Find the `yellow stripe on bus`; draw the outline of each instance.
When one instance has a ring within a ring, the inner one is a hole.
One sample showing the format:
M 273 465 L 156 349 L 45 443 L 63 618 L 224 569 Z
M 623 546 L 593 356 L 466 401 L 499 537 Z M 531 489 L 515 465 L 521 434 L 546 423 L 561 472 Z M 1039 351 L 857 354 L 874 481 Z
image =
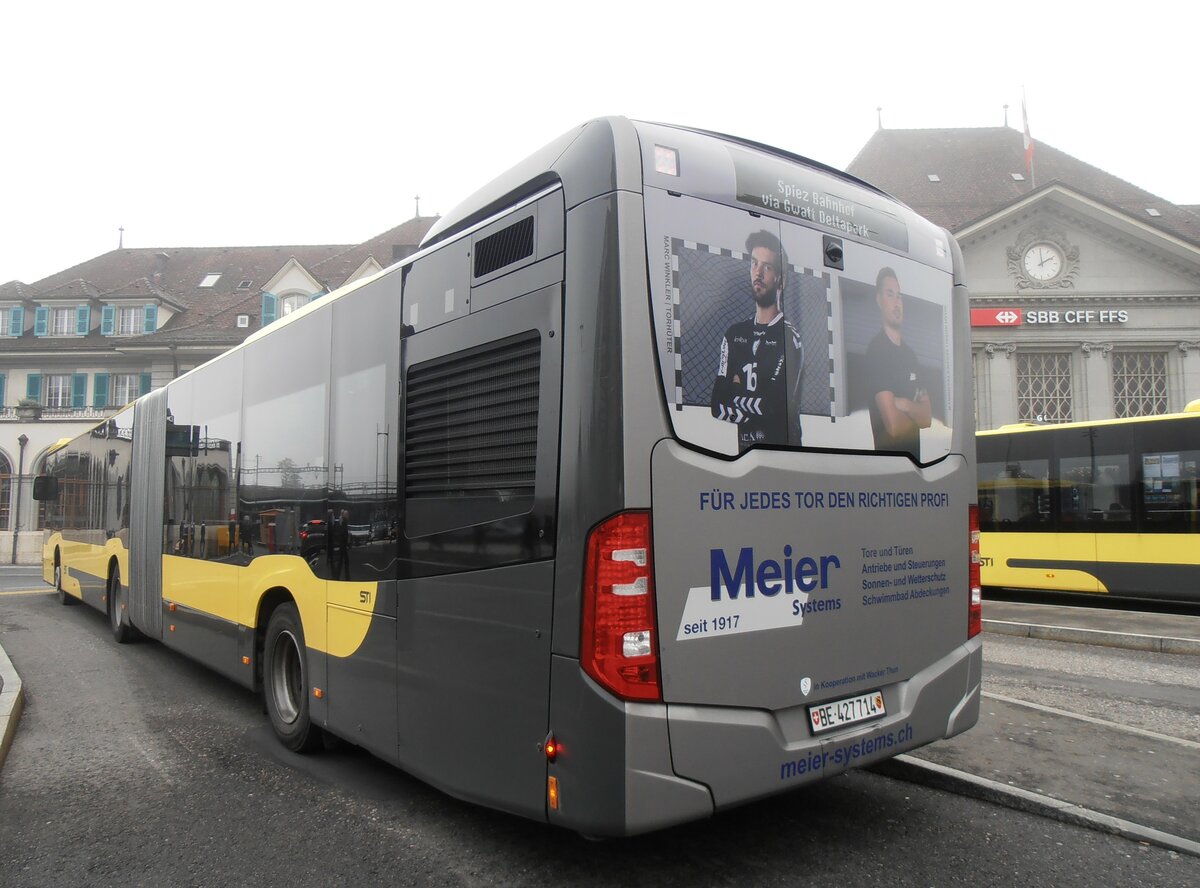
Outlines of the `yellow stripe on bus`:
M 307 646 L 335 657 L 349 657 L 360 647 L 367 634 L 378 590 L 375 582 L 326 581 L 315 576 L 304 561 L 296 555 L 262 555 L 246 566 L 168 555 L 163 557 L 163 595 L 165 600 L 247 627 L 256 627 L 260 602 L 269 591 L 278 588 L 287 590 L 295 601 L 300 614 Z

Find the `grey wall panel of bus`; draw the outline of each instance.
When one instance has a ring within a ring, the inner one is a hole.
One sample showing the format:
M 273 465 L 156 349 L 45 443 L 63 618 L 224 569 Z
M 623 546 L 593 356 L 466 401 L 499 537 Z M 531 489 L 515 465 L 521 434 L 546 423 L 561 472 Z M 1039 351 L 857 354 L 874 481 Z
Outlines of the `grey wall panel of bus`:
M 161 544 L 164 484 L 162 471 L 151 471 L 151 467 L 162 466 L 165 458 L 167 389 L 163 388 L 149 394 L 135 403 L 133 457 L 135 482 L 131 490 L 130 582 L 129 607 L 134 625 L 150 638 L 162 639 L 162 599 Z

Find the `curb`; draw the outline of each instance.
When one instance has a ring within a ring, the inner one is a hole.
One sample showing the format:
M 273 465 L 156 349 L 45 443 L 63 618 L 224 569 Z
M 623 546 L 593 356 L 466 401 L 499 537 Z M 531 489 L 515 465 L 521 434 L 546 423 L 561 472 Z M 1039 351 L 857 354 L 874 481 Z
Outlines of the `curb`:
M 0 646 L 0 767 L 3 766 L 8 750 L 15 735 L 16 726 L 22 712 L 24 699 L 23 688 L 21 680 L 4 650 Z
M 1200 842 L 1195 841 L 1034 792 L 919 759 L 907 754 L 903 754 L 870 766 L 869 770 L 887 777 L 924 785 L 991 802 L 1020 811 L 1158 846 L 1179 853 L 1200 857 Z
M 1187 638 L 1148 635 L 1069 627 L 984 619 L 983 626 L 986 631 L 1014 636 L 1155 652 L 1200 656 L 1200 640 Z

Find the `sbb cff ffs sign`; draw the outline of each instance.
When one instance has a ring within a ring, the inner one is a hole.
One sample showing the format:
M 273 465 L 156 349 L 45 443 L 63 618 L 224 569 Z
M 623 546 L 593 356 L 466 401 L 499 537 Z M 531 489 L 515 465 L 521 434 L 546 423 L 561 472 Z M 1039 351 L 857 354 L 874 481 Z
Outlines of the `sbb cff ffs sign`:
M 1063 323 L 1071 325 L 1084 324 L 1122 324 L 1128 321 L 1128 313 L 1124 310 L 1084 310 L 1080 309 L 1063 311 L 1053 310 L 1030 310 L 1025 313 L 1025 323 L 1043 325 Z
M 1115 309 L 1039 309 L 1022 312 L 1014 308 L 971 309 L 971 323 L 973 327 L 984 327 L 1032 325 L 1044 326 L 1058 324 L 1076 325 L 1085 324 L 1125 324 L 1128 320 L 1128 311 Z

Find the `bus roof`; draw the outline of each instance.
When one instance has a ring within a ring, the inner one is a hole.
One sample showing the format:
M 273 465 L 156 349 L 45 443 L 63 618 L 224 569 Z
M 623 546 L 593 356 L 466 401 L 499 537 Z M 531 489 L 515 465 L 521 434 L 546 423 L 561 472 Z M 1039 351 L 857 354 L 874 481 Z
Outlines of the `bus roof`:
M 1037 422 L 1027 421 L 1003 425 L 995 429 L 977 431 L 977 436 L 991 436 L 1043 431 L 1059 429 L 1088 428 L 1126 425 L 1152 422 L 1175 421 L 1200 418 L 1200 400 L 1188 403 L 1183 412 L 1168 414 L 1061 423 Z

